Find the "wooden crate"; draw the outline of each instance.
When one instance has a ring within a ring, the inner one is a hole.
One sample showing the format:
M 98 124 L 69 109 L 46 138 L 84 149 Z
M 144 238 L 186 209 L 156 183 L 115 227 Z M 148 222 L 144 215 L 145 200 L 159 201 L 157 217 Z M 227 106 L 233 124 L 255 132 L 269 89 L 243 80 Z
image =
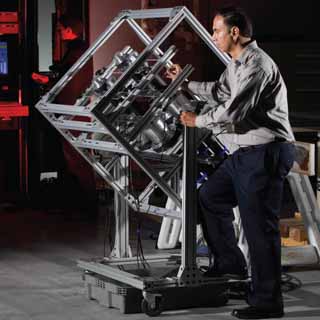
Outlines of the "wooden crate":
M 294 239 L 288 238 L 281 238 L 281 243 L 282 247 L 293 247 L 304 246 L 308 244 L 308 242 L 306 241 L 301 241 L 301 242 L 293 240 Z
M 308 240 L 308 236 L 304 226 L 303 225 L 300 225 L 296 226 L 291 226 L 289 232 L 289 238 L 290 238 L 296 241 L 301 242 L 306 241 Z
M 281 236 L 286 238 L 289 237 L 290 229 L 290 228 L 298 226 L 303 226 L 303 221 L 299 219 L 293 218 L 290 218 L 286 219 L 281 219 L 280 222 L 280 230 Z

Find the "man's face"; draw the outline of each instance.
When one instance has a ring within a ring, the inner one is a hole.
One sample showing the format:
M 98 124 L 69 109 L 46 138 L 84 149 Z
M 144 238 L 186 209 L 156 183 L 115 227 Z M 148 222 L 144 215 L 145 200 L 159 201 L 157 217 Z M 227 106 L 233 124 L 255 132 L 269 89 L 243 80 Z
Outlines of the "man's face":
M 213 30 L 212 39 L 213 41 L 221 51 L 228 53 L 231 49 L 233 44 L 233 40 L 231 35 L 230 32 L 230 27 L 228 26 L 224 23 L 224 19 L 222 16 L 218 15 L 213 19 Z

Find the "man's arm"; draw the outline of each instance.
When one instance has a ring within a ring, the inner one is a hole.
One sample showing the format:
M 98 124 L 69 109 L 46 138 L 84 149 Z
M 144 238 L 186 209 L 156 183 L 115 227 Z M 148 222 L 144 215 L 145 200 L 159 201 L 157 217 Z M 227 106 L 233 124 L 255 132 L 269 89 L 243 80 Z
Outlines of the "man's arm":
M 226 69 L 221 75 L 218 81 L 210 82 L 203 82 L 189 81 L 188 87 L 192 92 L 202 97 L 210 103 L 210 105 L 218 105 L 223 103 L 229 99 L 231 94 L 230 90 L 230 86 L 227 79 L 228 69 Z
M 202 115 L 197 116 L 195 120 L 195 126 L 202 128 L 202 127 L 211 128 L 219 124 L 232 124 L 237 123 L 245 119 L 248 115 L 257 105 L 265 87 L 268 81 L 268 78 L 262 69 L 253 69 L 241 82 L 238 89 L 233 98 L 226 101 L 215 109 L 208 112 Z
M 204 97 L 205 100 L 209 100 L 210 105 L 214 104 L 215 105 L 221 104 L 230 98 L 230 86 L 228 82 L 228 69 L 227 67 L 221 75 L 218 81 L 210 82 L 204 82 L 190 81 L 188 84 L 188 89 L 194 93 L 200 96 Z M 165 73 L 166 77 L 174 81 L 182 71 L 182 67 L 178 64 L 173 64 Z

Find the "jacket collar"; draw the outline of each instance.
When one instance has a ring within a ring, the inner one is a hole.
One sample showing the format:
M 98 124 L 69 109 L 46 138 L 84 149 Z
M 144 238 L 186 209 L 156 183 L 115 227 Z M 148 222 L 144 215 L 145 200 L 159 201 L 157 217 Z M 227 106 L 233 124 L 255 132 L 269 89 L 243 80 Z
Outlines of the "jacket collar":
M 247 59 L 251 52 L 258 48 L 257 42 L 254 40 L 253 40 L 249 42 L 244 49 L 239 58 L 235 60 L 235 62 L 241 64 L 245 64 Z

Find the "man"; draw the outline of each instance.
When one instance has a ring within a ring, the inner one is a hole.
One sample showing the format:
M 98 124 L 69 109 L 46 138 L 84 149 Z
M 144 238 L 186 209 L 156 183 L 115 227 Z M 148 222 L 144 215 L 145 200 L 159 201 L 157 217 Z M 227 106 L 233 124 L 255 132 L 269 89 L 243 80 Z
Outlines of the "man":
M 207 242 L 214 256 L 214 265 L 210 267 L 206 275 L 217 276 L 228 274 L 235 274 L 239 276 L 246 276 L 246 262 L 237 244 L 232 224 L 234 218 L 232 209 L 238 205 L 249 249 L 252 281 L 248 301 L 249 307 L 233 310 L 232 315 L 239 318 L 248 319 L 283 317 L 283 302 L 281 292 L 281 241 L 278 224 L 284 179 L 293 164 L 294 148 L 292 142 L 294 138 L 288 118 L 288 107 L 286 86 L 275 63 L 252 39 L 252 24 L 242 9 L 229 7 L 219 11 L 213 21 L 213 34 L 212 39 L 219 49 L 230 55 L 232 59 L 218 81 L 209 83 L 189 82 L 189 88 L 196 93 L 210 98 L 210 108 L 197 115 L 191 112 L 183 112 L 180 119 L 183 124 L 189 127 L 207 128 L 224 132 L 230 130 L 232 134 L 226 135 L 233 146 L 237 148 L 212 175 L 199 191 L 199 198 L 204 230 Z M 181 70 L 180 65 L 174 65 L 168 73 L 168 78 L 175 79 Z
M 61 195 L 59 200 L 63 202 L 61 206 L 75 208 L 86 218 L 96 218 L 97 212 L 97 201 L 95 181 L 95 177 L 93 169 L 71 145 L 54 129 L 50 127 L 45 129 L 45 145 L 43 146 L 44 166 L 43 171 L 58 171 L 61 178 L 62 187 L 59 185 Z M 49 67 L 53 74 L 51 81 L 42 81 L 41 83 L 47 82 L 50 87 L 55 84 L 76 62 L 88 47 L 82 38 L 83 32 L 83 24 L 78 18 L 68 15 L 64 15 L 59 18 L 57 25 L 57 30 L 60 40 L 64 42 L 65 51 L 60 61 L 56 61 L 53 65 Z M 86 63 L 74 77 L 62 90 L 58 95 L 54 102 L 69 105 L 73 105 L 82 92 L 88 87 L 91 82 L 93 72 L 92 67 L 92 63 Z M 76 117 L 75 120 L 88 120 L 88 118 Z M 34 73 L 33 78 L 38 76 Z
M 61 41 L 64 43 L 65 51 L 61 60 L 57 61 L 49 67 L 49 68 L 53 74 L 49 77 L 41 74 L 35 73 L 32 74 L 32 78 L 38 83 L 51 86 L 68 71 L 69 68 L 77 61 L 87 48 L 86 43 L 82 39 L 83 30 L 83 26 L 82 22 L 78 19 L 74 17 L 66 15 L 63 15 L 59 18 L 56 29 L 57 33 L 57 41 Z M 76 92 L 72 95 L 78 95 L 78 92 Z
M 61 60 L 49 67 L 50 69 L 55 75 L 57 79 L 61 78 L 80 57 L 84 53 L 88 46 L 82 38 L 83 36 L 83 24 L 79 19 L 68 15 L 64 15 L 59 18 L 57 26 L 57 31 L 59 32 L 59 36 L 65 47 L 65 51 Z M 92 68 L 90 64 L 86 64 L 83 69 L 81 69 L 62 91 L 58 98 L 60 100 L 67 104 L 73 104 L 83 90 L 85 90 L 90 82 L 90 76 L 92 76 Z
M 92 168 L 72 146 L 64 139 L 62 139 L 64 162 L 63 176 L 66 188 L 70 188 L 74 196 L 72 200 L 76 206 L 86 218 L 95 219 L 97 215 L 97 198 L 94 172 Z M 58 29 L 61 39 L 65 44 L 66 49 L 61 61 L 54 64 L 49 69 L 57 74 L 58 79 L 62 77 L 76 62 L 82 55 L 88 47 L 83 38 L 83 25 L 82 21 L 75 17 L 67 15 L 63 15 L 59 18 L 58 25 Z M 92 67 L 92 63 L 86 63 L 74 77 L 63 89 L 56 99 L 57 103 L 73 105 L 79 97 L 90 84 L 93 72 Z M 73 120 L 88 121 L 90 119 L 78 116 Z

